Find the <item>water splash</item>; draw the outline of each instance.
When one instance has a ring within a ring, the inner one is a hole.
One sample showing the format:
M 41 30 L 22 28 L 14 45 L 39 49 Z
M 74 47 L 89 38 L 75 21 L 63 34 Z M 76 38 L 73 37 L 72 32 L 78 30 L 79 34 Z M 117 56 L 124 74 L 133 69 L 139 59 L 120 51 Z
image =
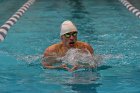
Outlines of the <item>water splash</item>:
M 27 56 L 23 55 L 18 55 L 17 58 L 17 60 L 23 61 L 28 63 L 29 64 L 39 61 L 40 62 L 39 60 L 41 59 L 43 55 L 25 55 Z
M 127 62 L 123 59 L 125 59 L 125 55 L 121 54 L 101 54 L 103 55 L 99 55 L 101 56 L 103 60 L 102 59 L 102 64 L 107 65 L 117 66 L 121 65 L 125 65 Z
M 86 66 L 97 66 L 99 62 L 97 62 L 97 58 L 93 57 L 88 50 L 74 49 L 69 49 L 65 56 L 61 58 L 62 62 L 67 64 L 70 65 L 77 65 L 78 64 Z
M 116 55 L 110 54 L 105 54 L 101 56 L 103 57 L 102 58 L 106 59 L 104 60 L 113 59 L 123 59 L 124 57 L 124 55 L 122 54 L 114 54 Z

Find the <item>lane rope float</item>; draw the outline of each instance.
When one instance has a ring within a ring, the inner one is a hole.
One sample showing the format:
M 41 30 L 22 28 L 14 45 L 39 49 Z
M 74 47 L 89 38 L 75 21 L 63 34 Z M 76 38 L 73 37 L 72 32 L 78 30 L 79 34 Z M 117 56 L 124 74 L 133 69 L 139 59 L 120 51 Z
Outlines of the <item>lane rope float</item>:
M 12 26 L 18 21 L 16 20 L 20 20 L 19 19 L 25 12 L 26 11 L 27 11 L 30 6 L 36 1 L 34 0 L 28 0 L 25 4 L 21 5 L 23 6 L 19 8 L 16 13 L 12 15 L 13 16 L 9 18 L 0 28 L 0 42 L 4 41 L 4 40 L 7 35 L 8 31 L 11 27 Z
M 139 18 L 140 18 L 140 10 L 135 7 L 129 2 L 126 0 L 119 0 L 128 10 L 134 14 Z

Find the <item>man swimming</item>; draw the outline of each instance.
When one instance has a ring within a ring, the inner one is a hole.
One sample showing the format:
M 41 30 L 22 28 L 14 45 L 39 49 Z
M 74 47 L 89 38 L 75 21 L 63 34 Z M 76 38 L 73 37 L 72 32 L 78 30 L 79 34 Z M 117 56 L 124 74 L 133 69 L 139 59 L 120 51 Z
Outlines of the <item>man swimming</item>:
M 46 68 L 50 69 L 61 68 L 69 71 L 73 71 L 81 67 L 78 65 L 73 65 L 72 69 L 71 67 L 70 69 L 66 64 L 62 64 L 58 66 L 54 66 L 53 64 L 62 62 L 60 61 L 58 61 L 57 58 L 62 57 L 64 57 L 66 55 L 67 51 L 73 48 L 74 49 L 79 49 L 83 51 L 89 51 L 89 52 L 93 58 L 93 52 L 94 52 L 92 47 L 87 43 L 83 42 L 77 40 L 77 37 L 78 31 L 76 27 L 71 21 L 67 20 L 68 21 L 64 21 L 61 25 L 61 33 L 60 31 L 61 42 L 52 45 L 47 48 L 46 49 L 44 53 L 44 54 L 43 58 L 47 60 L 43 60 L 42 63 L 43 67 Z

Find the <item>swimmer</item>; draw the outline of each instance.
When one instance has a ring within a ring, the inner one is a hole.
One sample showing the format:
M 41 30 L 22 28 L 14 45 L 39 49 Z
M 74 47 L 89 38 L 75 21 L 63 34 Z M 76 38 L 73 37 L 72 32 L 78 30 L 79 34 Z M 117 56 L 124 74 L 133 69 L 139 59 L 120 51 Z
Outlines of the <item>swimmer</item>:
M 66 54 L 68 50 L 73 48 L 76 49 L 80 49 L 84 52 L 86 52 L 88 50 L 93 58 L 94 51 L 92 47 L 87 43 L 86 42 L 78 41 L 77 38 L 78 31 L 76 27 L 71 21 L 67 20 L 65 21 L 61 24 L 61 29 L 60 34 L 61 42 L 60 42 L 56 44 L 54 44 L 45 49 L 45 50 L 44 54 L 43 59 L 46 59 L 42 61 L 42 64 L 44 68 L 52 69 L 59 68 L 64 69 L 70 71 L 70 72 L 75 70 L 81 67 L 81 66 L 77 64 L 78 65 L 73 65 L 70 69 L 66 64 L 62 64 L 58 66 L 53 65 L 56 63 L 61 63 L 61 60 L 59 60 L 56 58 L 64 57 Z

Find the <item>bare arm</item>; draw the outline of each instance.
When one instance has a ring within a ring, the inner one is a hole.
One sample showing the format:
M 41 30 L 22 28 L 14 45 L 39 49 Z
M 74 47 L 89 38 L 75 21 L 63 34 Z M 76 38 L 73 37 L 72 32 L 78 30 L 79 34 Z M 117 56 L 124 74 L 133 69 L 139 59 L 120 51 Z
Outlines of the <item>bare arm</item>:
M 42 62 L 42 64 L 44 68 L 53 69 L 64 69 L 69 70 L 69 69 L 66 64 L 62 64 L 60 59 L 59 61 L 57 58 L 58 57 L 49 56 L 47 57 L 43 57 Z M 57 65 L 56 66 L 56 64 L 57 64 Z
M 64 69 L 69 70 L 69 69 L 66 64 L 61 64 L 61 60 L 58 60 L 57 57 L 57 53 L 56 55 L 57 51 L 54 50 L 53 47 L 48 47 L 50 48 L 47 48 L 44 54 L 43 61 L 42 59 L 42 64 L 44 68 L 53 69 Z M 60 63 L 59 65 L 54 65 L 57 64 Z
M 53 69 L 64 69 L 70 71 L 70 70 L 67 66 L 66 64 L 58 65 L 60 66 L 54 66 L 50 65 L 45 62 L 42 62 L 42 64 L 44 68 Z

